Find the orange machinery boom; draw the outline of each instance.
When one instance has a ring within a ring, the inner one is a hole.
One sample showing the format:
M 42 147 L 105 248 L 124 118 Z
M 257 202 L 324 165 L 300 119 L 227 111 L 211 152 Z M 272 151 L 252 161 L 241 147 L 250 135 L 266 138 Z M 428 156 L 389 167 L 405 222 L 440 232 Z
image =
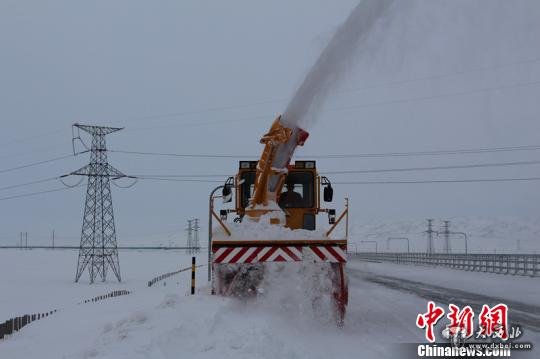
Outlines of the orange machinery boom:
M 303 146 L 309 134 L 305 131 L 297 127 L 293 129 L 284 126 L 280 115 L 274 121 L 268 133 L 263 136 L 260 141 L 265 146 L 257 165 L 256 172 L 253 195 L 251 199 L 249 208 L 246 208 L 246 214 L 250 217 L 256 219 L 273 210 L 268 208 L 269 202 L 277 203 L 278 199 L 278 195 L 281 191 L 282 186 L 287 173 L 287 167 L 297 146 Z M 279 220 L 274 218 L 270 220 L 274 224 L 279 224 Z

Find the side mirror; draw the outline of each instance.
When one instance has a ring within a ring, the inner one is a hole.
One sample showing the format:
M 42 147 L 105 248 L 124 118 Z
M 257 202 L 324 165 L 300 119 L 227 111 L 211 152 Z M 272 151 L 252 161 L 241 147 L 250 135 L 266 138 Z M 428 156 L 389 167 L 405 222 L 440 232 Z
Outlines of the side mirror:
M 325 202 L 332 202 L 333 196 L 333 188 L 328 184 L 324 189 L 323 193 L 323 197 Z
M 228 203 L 232 201 L 232 193 L 231 188 L 229 185 L 225 185 L 222 191 L 223 203 Z

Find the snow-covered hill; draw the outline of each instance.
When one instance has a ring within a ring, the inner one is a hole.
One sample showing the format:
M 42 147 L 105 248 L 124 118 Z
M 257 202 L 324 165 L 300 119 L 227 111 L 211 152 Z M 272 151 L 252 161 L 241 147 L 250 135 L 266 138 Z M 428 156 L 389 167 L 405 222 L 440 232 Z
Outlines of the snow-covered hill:
M 469 252 L 485 253 L 504 252 L 521 253 L 540 252 L 540 219 L 512 218 L 504 217 L 502 218 L 453 218 L 435 219 L 433 223 L 433 230 L 443 232 L 443 220 L 450 220 L 450 231 L 467 233 L 468 238 L 468 246 Z M 413 220 L 385 221 L 371 221 L 353 220 L 350 229 L 350 243 L 356 243 L 358 250 L 372 251 L 375 247 L 373 243 L 359 242 L 376 240 L 380 251 L 387 251 L 387 238 L 392 237 L 409 237 L 411 251 L 426 251 L 427 239 L 425 232 L 427 228 L 427 219 L 415 219 Z M 452 235 L 451 246 L 456 252 L 464 252 L 464 240 L 462 235 Z M 406 250 L 406 242 L 397 240 L 389 242 L 390 250 L 397 251 Z M 443 235 L 435 236 L 435 247 L 441 250 L 443 242 Z

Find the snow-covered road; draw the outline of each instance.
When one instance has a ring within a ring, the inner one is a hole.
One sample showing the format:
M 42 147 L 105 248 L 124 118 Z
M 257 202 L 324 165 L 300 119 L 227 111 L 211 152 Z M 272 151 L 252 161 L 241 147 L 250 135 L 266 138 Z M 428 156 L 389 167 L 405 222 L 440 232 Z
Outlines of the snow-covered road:
M 497 298 L 471 292 L 418 282 L 399 278 L 376 274 L 356 269 L 349 269 L 348 273 L 350 277 L 382 285 L 389 288 L 399 291 L 414 294 L 427 300 L 431 300 L 439 303 L 448 304 L 452 303 L 462 308 L 468 305 L 472 307 L 476 313 L 480 312 L 484 304 L 492 306 L 503 303 L 509 306 L 510 310 L 509 314 L 514 322 L 522 326 L 535 332 L 540 332 L 540 306 L 532 305 L 509 299 Z

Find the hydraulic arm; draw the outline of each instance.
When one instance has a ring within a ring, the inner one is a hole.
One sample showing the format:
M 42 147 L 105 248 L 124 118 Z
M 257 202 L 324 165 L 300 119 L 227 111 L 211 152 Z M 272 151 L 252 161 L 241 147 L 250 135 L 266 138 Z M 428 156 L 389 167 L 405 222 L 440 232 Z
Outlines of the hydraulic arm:
M 305 142 L 309 135 L 307 132 L 297 127 L 293 129 L 284 126 L 279 115 L 274 121 L 268 133 L 263 136 L 260 141 L 265 146 L 257 165 L 253 196 L 252 196 L 249 208 L 246 210 L 246 214 L 253 218 L 258 218 L 272 209 L 268 208 L 270 202 L 277 203 L 278 197 L 282 187 L 284 179 L 287 174 L 287 169 L 293 154 L 297 146 L 302 146 Z

